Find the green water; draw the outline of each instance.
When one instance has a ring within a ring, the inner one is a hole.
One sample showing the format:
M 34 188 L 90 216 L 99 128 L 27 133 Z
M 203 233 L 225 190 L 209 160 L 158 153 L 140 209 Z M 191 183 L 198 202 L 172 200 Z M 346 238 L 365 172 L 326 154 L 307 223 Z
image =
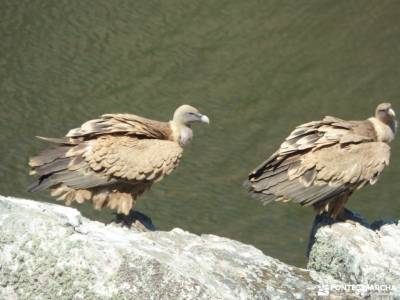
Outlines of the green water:
M 305 253 L 309 229 L 313 219 L 313 210 L 292 205 L 275 204 L 264 206 L 249 197 L 240 185 L 250 170 L 272 153 L 294 126 L 329 114 L 348 119 L 362 119 L 370 116 L 380 99 L 390 100 L 400 114 L 400 1 L 149 1 L 60 1 L 1 0 L 0 5 L 0 161 L 0 194 L 51 200 L 46 192 L 31 195 L 24 191 L 32 179 L 28 177 L 27 159 L 45 146 L 33 136 L 38 135 L 55 137 L 64 135 L 67 130 L 103 113 L 128 112 L 160 120 L 168 120 L 177 106 L 184 103 L 192 104 L 211 117 L 211 126 L 196 126 L 192 145 L 187 148 L 179 168 L 140 199 L 138 209 L 151 217 L 160 230 L 167 230 L 178 227 L 197 233 L 211 233 L 253 244 L 267 254 L 300 266 L 306 265 Z M 400 159 L 399 142 L 394 142 L 391 164 L 377 185 L 355 194 L 349 204 L 350 208 L 360 212 L 371 220 L 378 218 L 400 218 L 400 209 L 397 196 L 400 192 Z M 89 205 L 79 207 L 85 215 L 98 220 L 111 220 L 110 212 L 94 212 Z

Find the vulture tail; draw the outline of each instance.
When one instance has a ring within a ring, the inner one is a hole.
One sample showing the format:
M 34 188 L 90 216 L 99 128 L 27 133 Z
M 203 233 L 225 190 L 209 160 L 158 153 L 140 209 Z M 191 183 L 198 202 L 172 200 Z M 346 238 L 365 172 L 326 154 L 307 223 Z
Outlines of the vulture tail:
M 260 192 L 255 191 L 250 180 L 245 180 L 242 184 L 243 187 L 249 192 L 251 197 L 256 200 L 261 201 L 263 205 L 266 205 L 271 202 L 275 200 L 277 198 L 272 194 Z
M 28 192 L 35 192 L 39 191 L 43 189 L 43 185 L 41 185 L 42 179 L 41 181 L 40 179 L 30 184 L 27 189 Z
M 253 198 L 260 201 L 265 205 L 282 198 L 281 194 L 276 193 L 276 188 L 281 186 L 288 182 L 288 170 L 293 166 L 299 164 L 299 155 L 293 155 L 295 156 L 288 157 L 279 161 L 276 160 L 276 156 L 273 156 L 249 174 L 248 179 L 243 182 L 243 186 L 247 189 L 251 196 Z
M 79 143 L 79 140 L 75 140 L 68 138 L 53 138 L 38 136 L 35 137 L 41 140 L 46 142 L 58 144 L 71 145 L 75 145 Z
M 53 186 L 59 183 L 56 179 L 58 174 L 66 172 L 69 172 L 69 169 L 77 169 L 83 165 L 84 163 L 82 155 L 84 150 L 85 150 L 82 144 L 78 145 L 60 145 L 54 148 L 44 150 L 36 156 L 30 158 L 29 165 L 31 168 L 30 175 L 39 175 L 39 179 L 30 185 L 27 190 L 30 192 L 36 192 Z

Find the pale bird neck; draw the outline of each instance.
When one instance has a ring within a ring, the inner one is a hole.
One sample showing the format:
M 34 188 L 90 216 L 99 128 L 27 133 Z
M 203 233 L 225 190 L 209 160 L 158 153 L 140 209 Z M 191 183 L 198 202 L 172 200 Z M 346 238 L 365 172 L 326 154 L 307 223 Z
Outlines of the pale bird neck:
M 184 146 L 192 139 L 193 135 L 192 129 L 186 125 L 182 123 L 173 121 L 169 121 L 172 132 L 172 140 L 178 143 L 182 146 Z
M 376 117 L 372 117 L 368 119 L 373 125 L 377 136 L 377 140 L 381 142 L 390 143 L 394 139 L 397 129 L 397 122 L 396 120 L 392 120 L 387 124 L 381 121 L 377 118 Z

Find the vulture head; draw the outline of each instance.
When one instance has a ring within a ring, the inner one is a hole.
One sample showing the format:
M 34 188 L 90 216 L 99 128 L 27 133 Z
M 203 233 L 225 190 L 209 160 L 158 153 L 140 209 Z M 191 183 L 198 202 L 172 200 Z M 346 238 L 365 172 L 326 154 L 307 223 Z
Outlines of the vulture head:
M 205 123 L 209 124 L 209 118 L 205 115 L 201 114 L 197 109 L 189 105 L 183 105 L 178 107 L 175 112 L 172 121 L 170 122 L 173 133 L 173 139 L 183 146 L 189 141 L 191 140 L 193 135 L 191 127 L 191 123 Z
M 382 103 L 377 106 L 375 114 L 375 117 L 383 123 L 389 126 L 394 136 L 397 130 L 397 122 L 395 112 L 392 107 L 390 103 Z
M 201 123 L 205 123 L 209 124 L 209 118 L 205 115 L 201 114 L 197 109 L 189 105 L 182 105 L 176 109 L 173 118 L 173 122 L 180 125 L 190 126 L 192 122 L 193 123 L 199 122 Z

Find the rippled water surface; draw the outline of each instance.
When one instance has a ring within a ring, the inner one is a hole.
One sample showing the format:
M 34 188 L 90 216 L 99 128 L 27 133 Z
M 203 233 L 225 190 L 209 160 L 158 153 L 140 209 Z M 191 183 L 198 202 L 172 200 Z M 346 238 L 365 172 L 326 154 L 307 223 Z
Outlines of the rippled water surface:
M 166 230 L 177 227 L 197 233 L 214 233 L 255 245 L 267 254 L 304 267 L 308 232 L 313 219 L 313 210 L 292 205 L 275 204 L 264 206 L 248 197 L 241 184 L 250 170 L 272 153 L 294 126 L 329 114 L 348 119 L 361 119 L 370 116 L 380 99 L 390 100 L 400 113 L 399 89 L 400 67 L 400 1 L 117 1 L 48 1 L 2 0 L 0 4 L 0 156 L 1 194 L 53 201 L 46 192 L 32 195 L 24 191 L 30 180 L 26 163 L 29 156 L 46 146 L 35 139 L 35 135 L 57 137 L 86 120 L 108 112 L 129 112 L 156 119 L 168 120 L 178 105 L 189 102 L 210 116 L 211 126 L 196 126 L 193 144 L 187 148 L 179 168 L 140 199 L 138 209 L 151 217 L 159 229 Z M 400 143 L 394 142 L 391 164 L 375 187 L 367 188 L 353 196 L 349 206 L 370 218 L 399 218 Z M 80 210 L 92 219 L 111 220 L 110 211 L 98 212 L 84 204 Z

